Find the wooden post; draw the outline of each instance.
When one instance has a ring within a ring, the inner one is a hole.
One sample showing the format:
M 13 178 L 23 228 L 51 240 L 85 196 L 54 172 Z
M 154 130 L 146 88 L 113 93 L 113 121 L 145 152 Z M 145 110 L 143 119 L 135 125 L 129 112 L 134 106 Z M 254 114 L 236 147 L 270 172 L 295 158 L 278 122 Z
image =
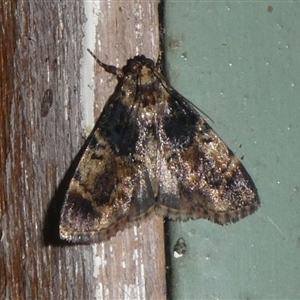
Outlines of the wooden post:
M 58 225 L 61 206 L 70 179 L 82 152 L 83 138 L 86 128 L 81 127 L 83 116 L 84 98 L 81 83 L 84 66 L 80 62 L 86 47 L 83 41 L 87 38 L 84 26 L 87 22 L 86 1 L 0 1 L 0 12 L 2 20 L 0 35 L 0 62 L 1 66 L 0 89 L 1 102 L 0 115 L 0 165 L 1 169 L 0 180 L 1 189 L 0 200 L 0 299 L 166 299 L 164 232 L 162 218 L 155 217 L 136 227 L 120 232 L 108 242 L 91 245 L 68 245 L 58 240 Z M 123 65 L 127 59 L 137 54 L 143 54 L 156 60 L 159 51 L 158 2 L 137 1 L 95 1 L 94 14 L 96 40 L 95 49 L 100 59 L 107 63 Z M 95 91 L 94 121 L 98 117 L 105 102 L 114 90 L 115 81 L 95 65 Z

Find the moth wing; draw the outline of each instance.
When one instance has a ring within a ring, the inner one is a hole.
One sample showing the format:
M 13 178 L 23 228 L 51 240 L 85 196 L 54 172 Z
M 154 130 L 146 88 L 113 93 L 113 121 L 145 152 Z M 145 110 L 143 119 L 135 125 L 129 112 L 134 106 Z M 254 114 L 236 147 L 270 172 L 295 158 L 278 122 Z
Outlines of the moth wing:
M 128 156 L 117 156 L 108 141 L 104 139 L 100 128 L 97 128 L 77 168 L 74 176 L 71 181 L 62 209 L 60 227 L 60 234 L 61 238 L 72 242 L 85 243 L 97 242 L 106 240 L 115 235 L 118 230 L 122 230 L 130 224 L 137 222 L 145 215 L 149 213 L 149 209 L 153 206 L 154 197 L 147 173 Z
M 181 95 L 170 97 L 166 103 L 166 107 L 160 129 L 162 137 L 159 142 L 161 148 L 159 177 L 160 189 L 158 200 L 162 215 L 166 215 L 173 219 L 185 220 L 190 219 L 206 218 L 218 223 L 223 224 L 236 221 L 256 211 L 259 205 L 259 199 L 256 188 L 251 178 L 239 160 L 216 133 L 189 103 Z

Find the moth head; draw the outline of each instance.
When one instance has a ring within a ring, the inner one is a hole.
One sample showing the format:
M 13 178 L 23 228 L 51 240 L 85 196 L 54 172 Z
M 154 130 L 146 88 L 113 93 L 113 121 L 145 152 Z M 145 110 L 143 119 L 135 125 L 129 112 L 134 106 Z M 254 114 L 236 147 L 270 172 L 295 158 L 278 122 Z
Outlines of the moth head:
M 124 74 L 140 74 L 143 69 L 153 70 L 155 67 L 154 61 L 150 59 L 145 57 L 144 55 L 138 55 L 140 56 L 135 56 L 134 58 L 127 60 L 127 62 L 126 66 L 123 67 L 123 70 Z

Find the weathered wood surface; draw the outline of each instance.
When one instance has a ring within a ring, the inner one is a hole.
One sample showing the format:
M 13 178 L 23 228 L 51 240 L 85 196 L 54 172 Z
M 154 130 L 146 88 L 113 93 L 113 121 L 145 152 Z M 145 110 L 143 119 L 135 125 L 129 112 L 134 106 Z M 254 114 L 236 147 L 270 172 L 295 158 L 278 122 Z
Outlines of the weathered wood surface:
M 0 208 L 0 299 L 165 299 L 166 295 L 163 220 L 156 217 L 136 227 L 118 233 L 116 237 L 105 243 L 92 245 L 69 245 L 61 243 L 58 238 L 59 213 L 67 186 L 80 155 L 86 129 L 81 126 L 86 107 L 82 86 L 84 69 L 81 59 L 85 50 L 86 33 L 84 28 L 88 17 L 84 1 L 48 1 L 32 0 L 28 1 L 0 1 L 1 22 L 0 41 L 1 86 L 0 127 L 1 148 L 0 155 L 1 179 Z M 128 58 L 140 53 L 156 59 L 159 49 L 159 43 L 157 2 L 139 1 L 96 1 L 93 5 L 96 39 L 95 51 L 100 58 L 107 63 L 123 65 Z M 116 81 L 95 65 L 96 74 L 94 115 L 92 122 L 97 119 L 106 100 L 113 92 Z

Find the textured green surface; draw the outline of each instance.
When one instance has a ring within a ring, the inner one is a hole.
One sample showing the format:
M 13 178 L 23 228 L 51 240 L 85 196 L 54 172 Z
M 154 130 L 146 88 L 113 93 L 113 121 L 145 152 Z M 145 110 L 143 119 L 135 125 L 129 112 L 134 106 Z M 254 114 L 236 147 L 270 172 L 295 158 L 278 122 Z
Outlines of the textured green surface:
M 261 198 L 262 205 L 258 212 L 235 224 L 222 227 L 204 220 L 182 223 L 170 222 L 170 250 L 173 257 L 173 247 L 179 238 L 185 238 L 188 249 L 184 257 L 171 260 L 171 273 L 172 280 L 171 299 L 300 299 L 300 158 L 300 2 L 247 2 L 204 2 L 200 1 L 188 2 L 165 1 L 165 12 L 167 73 L 173 86 L 211 117 L 214 121 L 213 127 L 238 157 L 244 156 L 243 163 L 255 181 Z

